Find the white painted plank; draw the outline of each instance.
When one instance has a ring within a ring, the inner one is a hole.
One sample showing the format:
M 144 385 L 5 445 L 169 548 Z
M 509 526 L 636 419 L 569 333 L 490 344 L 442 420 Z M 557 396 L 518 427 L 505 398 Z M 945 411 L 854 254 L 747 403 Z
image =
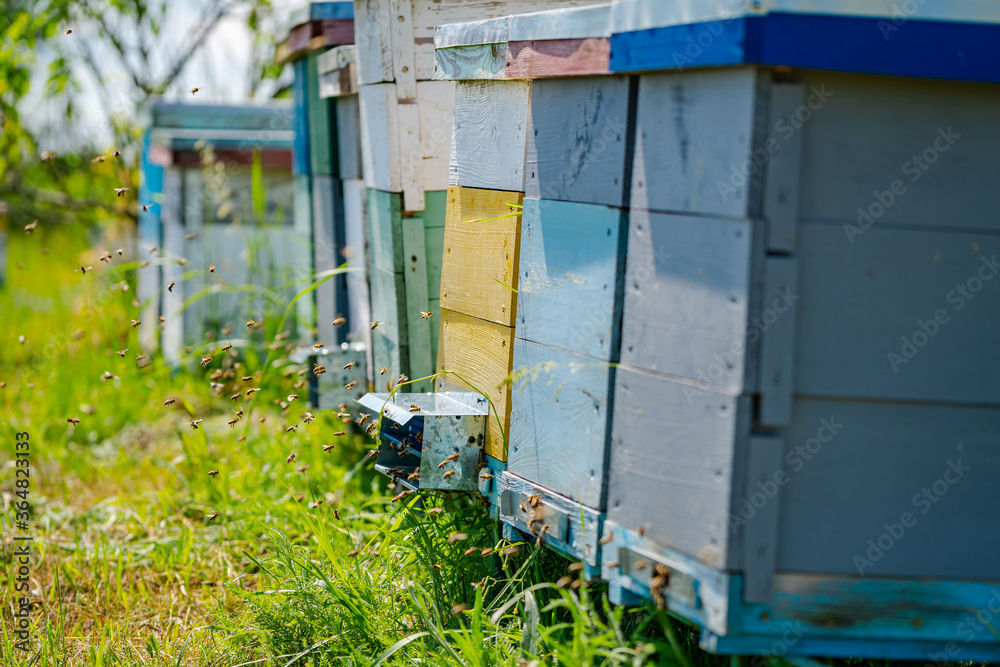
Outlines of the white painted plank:
M 354 23 L 359 82 L 364 85 L 393 81 L 390 15 L 390 8 L 386 0 L 354 0 Z
M 509 41 L 522 41 L 568 39 L 578 39 L 610 36 L 611 18 L 611 3 L 585 7 L 565 8 L 514 15 L 510 19 Z
M 799 210 L 799 175 L 801 167 L 802 132 L 792 131 L 790 135 L 781 128 L 794 129 L 794 114 L 801 109 L 804 98 L 804 86 L 797 83 L 771 83 L 768 90 L 768 120 L 763 147 L 767 154 L 766 176 L 764 182 L 763 214 L 767 222 L 767 246 L 769 250 L 792 251 L 796 245 Z
M 362 179 L 343 180 L 345 228 L 345 249 L 343 261 L 350 262 L 347 278 L 347 287 L 350 316 L 350 329 L 347 340 L 365 342 L 369 373 L 371 375 L 371 312 L 366 261 L 366 248 L 365 185 Z
M 363 178 L 362 169 L 362 147 L 360 127 L 359 104 L 359 95 L 349 95 L 337 99 L 335 103 L 338 154 L 339 160 L 339 177 L 344 180 L 359 179 Z
M 758 435 L 749 437 L 745 488 L 748 496 L 752 496 L 755 502 L 765 490 L 773 495 L 764 495 L 766 502 L 762 507 L 752 506 L 757 510 L 750 520 L 746 520 L 742 525 L 744 585 L 743 593 L 745 602 L 765 602 L 770 598 L 774 580 L 778 546 L 781 499 L 781 485 L 774 481 L 775 476 L 783 467 L 784 443 L 779 437 Z
M 759 423 L 766 426 L 785 426 L 790 422 L 794 387 L 794 366 L 796 343 L 796 320 L 797 306 L 786 301 L 798 298 L 797 268 L 798 259 L 790 257 L 767 257 L 764 262 L 764 282 L 759 317 L 750 321 L 758 324 L 750 330 L 757 332 L 750 335 L 759 336 L 760 370 L 758 374 L 759 391 L 761 395 L 759 417 Z
M 434 35 L 434 49 L 476 45 L 504 43 L 508 40 L 510 17 L 506 16 L 499 18 L 448 24 L 435 26 Z
M 414 52 L 414 43 L 413 24 L 411 14 L 411 0 L 388 0 L 390 15 L 390 37 L 392 53 L 392 69 L 396 87 L 397 100 L 414 100 L 417 96 Z
M 420 116 L 418 103 L 412 102 L 400 102 L 397 107 L 399 153 L 397 157 L 399 163 L 400 185 L 403 196 L 403 210 L 408 211 L 420 211 L 424 209 L 424 191 L 422 177 L 422 155 L 420 143 Z M 394 129 L 390 125 L 389 132 Z
M 454 116 L 454 162 L 457 173 L 457 184 L 462 186 L 510 191 L 524 191 L 528 105 L 530 88 L 530 81 L 464 81 L 457 83 Z
M 393 84 L 378 84 L 369 86 L 362 86 L 360 93 L 360 118 L 362 142 L 362 166 L 365 183 L 368 187 L 388 192 L 401 192 L 401 179 L 399 165 L 399 143 L 397 102 Z
M 447 190 L 448 183 L 449 160 L 451 149 L 453 114 L 455 99 L 455 83 L 451 81 L 419 81 L 417 87 L 419 104 L 420 150 L 422 155 L 421 166 L 424 191 Z

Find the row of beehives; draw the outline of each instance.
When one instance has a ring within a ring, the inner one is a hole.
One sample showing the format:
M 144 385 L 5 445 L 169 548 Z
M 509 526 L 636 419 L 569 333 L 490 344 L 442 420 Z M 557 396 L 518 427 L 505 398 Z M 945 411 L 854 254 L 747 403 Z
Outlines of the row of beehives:
M 970 184 L 970 171 L 941 171 L 879 214 L 879 229 L 862 228 L 866 250 L 859 252 L 838 224 L 855 222 L 854 203 L 887 186 L 907 154 L 928 141 L 922 130 L 948 124 L 957 98 L 973 110 L 986 92 L 856 75 L 867 63 L 843 65 L 851 75 L 746 67 L 725 30 L 741 28 L 736 18 L 716 22 L 719 29 L 690 29 L 692 37 L 712 36 L 706 69 L 654 72 L 673 69 L 678 43 L 656 26 L 636 33 L 634 48 L 610 49 L 632 33 L 616 34 L 607 5 L 499 19 L 490 13 L 521 10 L 501 3 L 358 2 L 353 7 L 357 45 L 317 56 L 316 71 L 302 85 L 315 86 L 327 106 L 339 159 L 332 160 L 333 210 L 357 239 L 366 233 L 369 298 L 350 305 L 361 335 L 371 336 L 369 374 L 377 389 L 438 373 L 435 396 L 409 396 L 390 406 L 378 463 L 403 481 L 419 469 L 421 488 L 479 489 L 491 499 L 509 535 L 530 535 L 587 563 L 587 573 L 612 583 L 612 597 L 661 596 L 675 610 L 703 625 L 706 641 L 719 652 L 758 651 L 803 621 L 811 634 L 785 650 L 808 654 L 921 655 L 926 643 L 955 637 L 956 616 L 937 615 L 931 598 L 953 606 L 978 607 L 987 599 L 1000 545 L 978 528 L 990 503 L 989 481 L 964 481 L 948 494 L 964 511 L 920 519 L 926 531 L 909 531 L 874 571 L 857 571 L 857 549 L 880 537 L 894 497 L 904 497 L 918 480 L 940 476 L 942 463 L 956 450 L 995 466 L 999 450 L 988 434 L 998 432 L 996 385 L 990 381 L 990 310 L 965 311 L 961 342 L 940 342 L 921 353 L 929 364 L 898 374 L 884 354 L 898 344 L 897 328 L 933 311 L 963 269 L 957 261 L 929 271 L 920 262 L 968 247 L 992 253 L 994 225 L 983 216 L 993 189 Z M 965 151 L 965 165 L 984 165 L 991 142 L 945 150 Z M 667 3 L 637 2 L 636 22 L 673 11 Z M 942 382 L 940 364 L 958 364 L 966 384 Z M 476 390 L 491 401 L 488 419 L 478 401 L 441 390 Z M 963 111 L 962 119 L 988 136 L 985 116 Z M 964 206 L 961 229 L 941 207 Z M 435 25 L 436 66 L 427 37 Z M 841 619 L 859 614 L 869 620 L 857 626 Z M 997 656 L 978 641 L 976 655 Z M 430 381 L 405 390 L 431 390 Z M 364 403 L 375 410 L 385 396 Z

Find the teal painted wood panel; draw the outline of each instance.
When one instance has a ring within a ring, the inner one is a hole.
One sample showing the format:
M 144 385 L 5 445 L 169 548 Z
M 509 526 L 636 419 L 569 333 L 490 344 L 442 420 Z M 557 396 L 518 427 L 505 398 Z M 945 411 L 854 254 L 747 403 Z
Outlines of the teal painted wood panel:
M 359 102 L 358 95 L 349 95 L 333 99 L 335 108 L 337 132 L 336 137 L 339 165 L 339 177 L 345 180 L 363 179 L 362 166 L 360 131 Z
M 445 48 L 439 48 L 435 50 L 436 64 L 434 74 L 434 79 L 447 80 L 499 79 L 503 77 L 505 70 L 505 62 L 507 50 L 507 43 L 495 43 Z
M 371 305 L 372 320 L 381 322 L 372 334 L 373 344 L 373 364 L 376 370 L 386 366 L 393 370 L 391 376 L 398 376 L 408 361 L 408 342 L 406 336 L 405 312 L 401 312 L 401 305 L 405 299 L 405 288 L 402 274 L 394 274 L 375 266 L 370 275 Z M 376 345 L 375 338 L 383 339 L 381 345 Z M 384 378 L 389 379 L 389 373 Z
M 436 360 L 431 347 L 430 322 L 422 319 L 421 313 L 426 312 L 428 307 L 427 280 L 427 265 L 424 239 L 425 231 L 422 218 L 412 217 L 403 221 L 402 232 L 403 275 L 405 287 L 404 318 L 406 324 L 409 361 L 409 377 L 414 380 L 430 376 L 434 372 Z M 412 385 L 412 391 L 429 392 L 433 390 L 433 381 L 429 379 Z
M 527 197 L 621 206 L 626 204 L 627 196 L 625 192 L 627 147 L 630 97 L 630 80 L 624 76 L 594 76 L 542 79 L 532 82 L 527 154 L 525 169 L 525 192 Z
M 511 391 L 511 414 L 508 461 L 510 472 L 594 509 L 604 509 L 605 467 L 609 402 L 610 365 L 606 362 L 515 338 L 513 352 L 513 372 L 516 379 Z
M 309 129 L 309 157 L 312 174 L 335 175 L 337 171 L 338 153 L 336 145 L 336 134 L 333 130 L 333 103 L 330 99 L 321 98 L 319 94 L 319 78 L 316 60 L 317 54 L 307 55 L 307 106 Z
M 608 517 L 624 527 L 645 532 L 646 536 L 664 546 L 685 553 L 714 568 L 735 566 L 739 560 L 739 534 L 730 527 L 731 510 L 739 492 L 745 463 L 743 459 L 750 428 L 750 400 L 620 366 L 616 370 L 608 496 Z
M 621 351 L 621 363 L 655 372 L 686 378 L 736 394 L 754 387 L 758 337 L 747 335 L 753 281 L 751 270 L 751 222 L 645 212 L 633 209 L 630 214 Z
M 649 74 L 640 76 L 636 124 L 636 139 L 631 206 L 638 209 L 675 212 L 688 212 L 741 218 L 751 214 L 751 179 L 741 175 L 752 152 L 757 83 L 754 68 L 746 67 Z
M 606 206 L 524 198 L 521 228 L 520 267 L 516 337 L 607 361 L 617 360 L 622 282 L 624 267 L 622 238 L 627 219 L 627 212 Z
M 995 472 L 1000 464 L 1000 408 L 810 399 L 800 398 L 793 403 L 793 420 L 784 434 L 786 450 L 781 466 L 788 478 L 782 489 L 778 569 L 782 571 L 837 572 L 855 576 L 924 577 L 1000 580 L 1000 543 L 995 532 L 983 528 L 996 522 Z
M 1000 304 L 1000 237 L 973 232 L 948 234 L 924 229 L 872 228 L 853 246 L 846 240 L 840 227 L 835 225 L 804 224 L 800 226 L 799 289 L 795 392 L 815 396 L 841 396 L 997 405 L 1000 401 L 1000 356 L 996 351 Z
M 399 193 L 391 193 L 369 188 L 367 192 L 367 212 L 371 260 L 376 267 L 395 273 L 402 273 L 402 256 L 398 249 L 401 248 L 401 199 Z

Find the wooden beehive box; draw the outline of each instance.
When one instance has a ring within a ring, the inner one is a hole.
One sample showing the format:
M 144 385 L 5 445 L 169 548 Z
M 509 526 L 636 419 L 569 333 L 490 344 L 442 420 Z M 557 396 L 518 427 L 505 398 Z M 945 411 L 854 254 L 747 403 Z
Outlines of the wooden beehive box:
M 231 335 L 242 338 L 243 322 L 252 315 L 241 302 L 244 296 L 222 290 L 223 284 L 272 288 L 298 278 L 300 267 L 308 264 L 303 241 L 295 238 L 292 216 L 294 189 L 291 168 L 293 108 L 280 102 L 263 105 L 190 105 L 153 102 L 145 111 L 148 128 L 144 141 L 139 197 L 150 209 L 139 214 L 139 256 L 150 263 L 138 273 L 137 297 L 146 304 L 141 316 L 140 340 L 144 350 L 162 349 L 165 358 L 176 364 L 185 356 L 184 348 L 210 345 L 207 335 L 217 341 Z M 264 220 L 256 219 L 251 206 L 251 165 L 256 154 L 260 161 L 266 201 Z M 281 293 L 291 299 L 295 292 L 289 289 Z M 185 307 L 185 300 L 196 295 L 200 296 Z M 158 327 L 158 316 L 165 319 Z
M 991 632 L 962 625 L 970 610 L 986 610 L 1000 574 L 1000 540 L 982 527 L 993 517 L 991 484 L 1000 456 L 1000 397 L 993 332 L 1000 298 L 991 281 L 998 271 L 995 210 L 1000 197 L 987 174 L 1000 142 L 992 111 L 1000 100 L 997 60 L 1000 12 L 982 5 L 943 5 L 907 19 L 891 16 L 887 2 L 856 12 L 849 3 L 831 3 L 818 15 L 804 2 L 784 3 L 779 13 L 766 2 L 724 13 L 706 5 L 686 12 L 673 4 L 636 0 L 613 5 L 610 69 L 638 74 L 620 363 L 616 371 L 602 571 L 616 597 L 649 596 L 702 625 L 702 645 L 717 653 L 769 653 L 777 644 L 784 654 L 998 661 L 1000 648 Z

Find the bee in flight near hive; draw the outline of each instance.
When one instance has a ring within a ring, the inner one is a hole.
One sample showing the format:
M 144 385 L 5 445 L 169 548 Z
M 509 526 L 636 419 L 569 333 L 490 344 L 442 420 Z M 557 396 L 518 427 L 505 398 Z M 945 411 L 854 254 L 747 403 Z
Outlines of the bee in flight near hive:
M 75 425 L 80 423 L 79 419 L 75 417 L 71 417 L 66 419 L 67 422 Z
M 370 326 L 370 330 L 374 331 L 381 323 L 382 322 L 377 321 L 373 321 Z
M 222 352 L 226 352 L 232 349 L 233 347 L 233 345 L 232 344 L 228 344 L 222 347 Z
M 230 428 L 234 428 L 237 423 L 239 422 L 239 418 L 235 418 L 227 422 L 230 427 Z
M 295 460 L 296 456 L 296 454 L 294 453 L 290 453 L 286 459 L 286 463 L 291 463 Z
M 99 257 L 99 260 L 106 263 L 110 263 L 110 261 L 112 258 L 112 254 L 106 251 Z
M 450 477 L 455 474 L 456 474 L 456 471 L 452 470 L 448 470 L 450 471 L 446 471 L 442 476 L 444 480 Z
M 141 320 L 131 320 L 131 325 L 129 325 L 133 328 L 136 328 L 141 324 Z
M 172 293 L 172 290 L 176 283 L 175 282 L 171 282 L 168 286 L 168 292 Z
M 357 381 L 353 381 L 345 385 L 345 390 L 351 390 L 355 388 L 357 386 L 358 382 Z
M 332 325 L 336 327 L 340 326 L 346 323 L 346 319 L 343 317 L 337 317 L 337 318 L 333 320 Z
M 218 470 L 212 470 L 208 472 L 208 475 L 212 477 L 216 476 L 220 473 L 219 472 Z
M 248 319 L 246 322 L 246 326 L 249 328 L 253 328 L 256 322 L 252 319 Z
M 172 398 L 167 398 L 163 403 L 164 406 L 168 406 L 174 404 L 177 400 Z
M 79 270 L 82 274 L 86 274 L 88 271 L 92 271 L 94 267 L 91 267 L 81 266 Z
M 212 521 L 216 519 L 219 515 L 220 514 L 216 511 L 206 517 L 208 521 Z
M 324 452 L 328 452 L 332 450 L 335 446 L 335 444 L 331 444 L 324 446 L 323 449 Z
M 314 375 L 319 376 L 327 372 L 325 366 L 315 364 L 313 370 Z
M 389 369 L 389 367 L 382 367 L 380 370 L 380 375 L 384 375 Z
M 345 370 L 349 370 L 353 368 L 356 364 L 358 362 L 352 361 L 351 361 L 342 368 Z
M 190 423 L 193 429 L 197 430 L 199 428 L 199 424 L 204 420 L 199 418 L 200 419 L 192 420 Z
M 215 273 L 215 265 L 211 265 L 210 264 L 209 269 L 211 273 Z
M 195 87 L 190 90 L 191 94 L 194 95 L 199 92 L 200 88 L 196 87 Z
M 128 190 L 129 192 L 130 188 L 128 187 L 122 187 L 120 188 L 114 188 L 115 192 L 118 197 L 123 197 Z
M 322 343 L 316 343 L 312 346 L 313 348 L 314 349 L 321 349 L 326 346 Z
M 122 350 L 118 350 L 117 353 L 120 357 L 124 358 L 125 354 L 128 350 L 128 348 L 126 348 Z
M 419 406 L 415 404 L 411 404 L 409 408 L 409 411 L 413 413 L 420 412 L 420 408 Z
M 420 311 L 422 320 L 427 320 L 433 315 L 433 311 L 424 312 L 426 311 Z
M 201 363 L 202 367 L 205 367 L 214 359 L 210 356 L 201 359 Z

